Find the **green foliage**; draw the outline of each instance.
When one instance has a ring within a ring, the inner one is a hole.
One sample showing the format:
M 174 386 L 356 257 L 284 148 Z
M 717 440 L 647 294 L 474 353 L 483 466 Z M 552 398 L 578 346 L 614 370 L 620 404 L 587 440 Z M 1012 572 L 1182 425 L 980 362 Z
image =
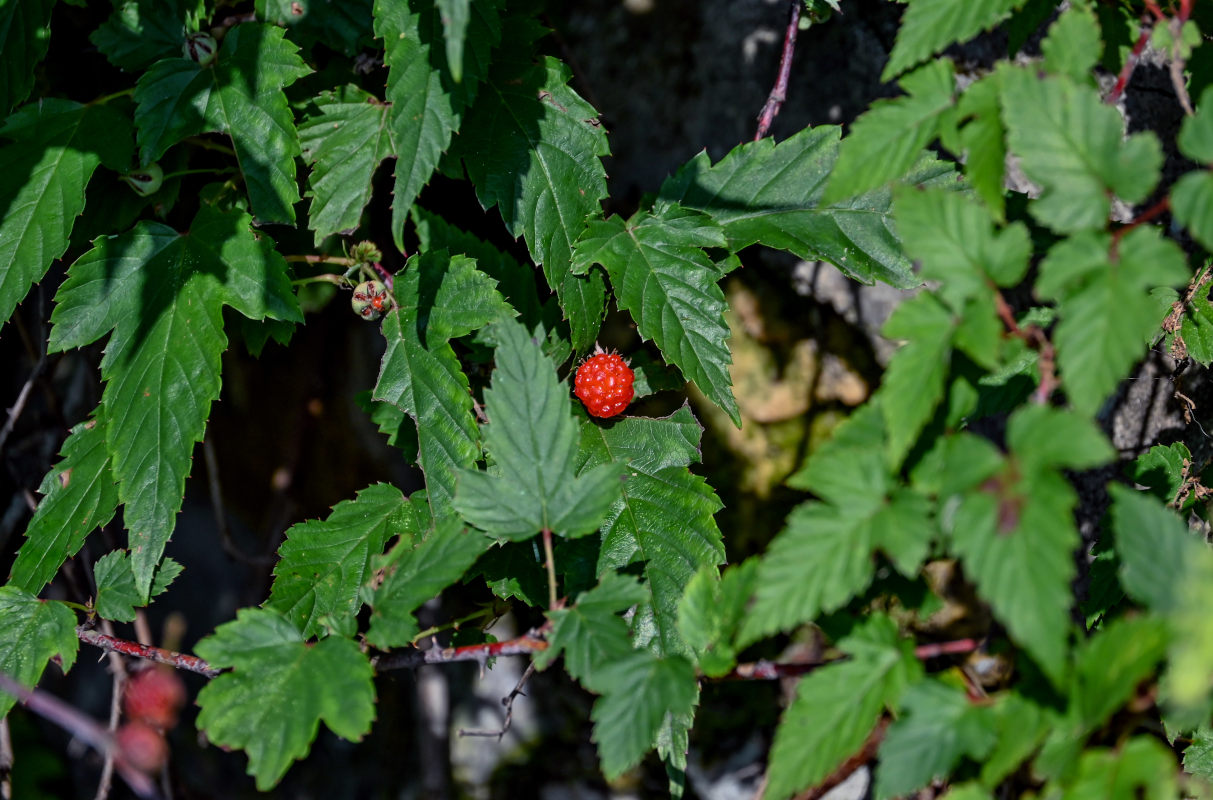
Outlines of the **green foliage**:
M 1213 553 L 1200 532 L 1209 515 L 1206 385 L 1213 343 L 1207 250 L 1213 251 L 1213 93 L 1204 4 L 1142 4 L 1005 0 L 908 0 L 883 73 L 902 93 L 870 103 L 847 129 L 826 124 L 739 145 L 715 162 L 703 150 L 641 199 L 608 195 L 609 134 L 564 38 L 546 39 L 539 4 L 478 0 L 256 0 L 241 12 L 201 0 L 123 0 L 103 9 L 59 3 L 51 49 L 51 2 L 0 2 L 0 330 L 38 360 L 37 377 L 18 364 L 8 384 L 23 389 L 0 433 L 6 469 L 20 482 L 4 531 L 39 490 L 0 597 L 0 673 L 34 687 L 52 661 L 69 671 L 93 622 L 126 622 L 176 594 L 190 554 L 220 544 L 207 526 L 176 526 L 188 490 L 219 492 L 221 470 L 192 460 L 221 396 L 237 416 L 281 402 L 260 389 L 285 364 L 328 381 L 337 365 L 345 381 L 313 397 L 296 442 L 250 440 L 278 465 L 270 507 L 285 534 L 272 561 L 247 584 L 270 587 L 195 646 L 216 674 L 199 693 L 197 727 L 214 746 L 244 751 L 258 790 L 269 792 L 311 748 L 321 725 L 353 742 L 372 730 L 377 674 L 409 663 L 526 657 L 562 695 L 547 710 L 583 704 L 606 779 L 685 793 L 689 766 L 738 733 L 721 726 L 774 715 L 721 702 L 775 702 L 733 679 L 803 675 L 768 741 L 766 798 L 814 790 L 846 764 L 874 761 L 874 796 L 891 800 L 926 788 L 951 799 L 1202 797 L 1213 774 Z M 835 265 L 849 278 L 908 290 L 881 329 L 896 346 L 887 362 L 835 351 L 851 320 L 802 295 L 729 312 L 731 281 L 779 286 L 783 273 L 761 266 L 760 246 Z M 1196 103 L 1177 131 L 1146 131 L 1131 99 L 1096 69 L 1138 80 L 1124 65 L 1144 26 Z M 773 383 L 732 386 L 768 355 L 781 391 L 814 393 L 839 354 L 876 390 L 856 407 L 819 400 L 795 419 L 755 421 L 745 403 Z M 613 419 L 590 418 L 571 395 L 572 374 L 601 334 L 635 370 L 636 403 Z M 346 459 L 361 434 L 335 439 L 352 396 L 400 459 L 418 467 L 412 496 L 386 483 L 354 484 L 381 459 Z M 305 453 L 341 449 L 308 484 L 343 500 L 318 519 L 278 521 Z M 1180 400 L 1185 423 L 1128 443 L 1124 431 L 1156 432 L 1117 399 L 1130 378 Z M 741 479 L 797 430 L 810 430 L 787 486 L 753 488 Z M 998 25 L 1017 54 L 981 68 L 938 54 Z M 814 331 L 816 373 L 807 389 L 781 377 L 804 329 Z M 847 4 L 818 0 L 804 6 L 807 25 L 839 24 Z M 59 51 L 87 35 L 83 81 L 68 80 Z M 357 286 L 358 343 L 344 352 L 339 314 Z M 508 610 L 530 630 L 500 643 L 488 625 Z M 1151 347 L 1174 356 L 1173 372 L 1134 374 Z M 218 40 L 215 60 L 189 58 L 206 38 Z M 1019 169 L 1031 184 L 1026 195 L 1005 188 Z M 269 340 L 300 350 L 281 363 Z M 95 363 L 104 388 L 80 383 Z M 613 127 L 637 124 L 612 108 Z
M 261 790 L 267 790 L 279 780 L 293 761 L 305 755 L 322 719 L 330 730 L 349 741 L 357 741 L 368 731 L 375 715 L 371 665 L 351 640 L 331 636 L 313 644 L 305 642 L 298 629 L 280 615 L 265 609 L 241 609 L 236 620 L 220 626 L 211 636 L 197 643 L 196 652 L 216 667 L 232 669 L 209 682 L 198 695 L 198 727 L 216 744 L 245 750 L 249 760 L 248 770 Z

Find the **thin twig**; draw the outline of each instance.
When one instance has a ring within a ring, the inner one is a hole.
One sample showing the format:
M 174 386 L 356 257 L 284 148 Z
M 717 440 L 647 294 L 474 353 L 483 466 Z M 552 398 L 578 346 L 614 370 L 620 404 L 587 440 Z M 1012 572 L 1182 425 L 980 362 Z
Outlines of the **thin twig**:
M 133 657 L 142 658 L 200 674 L 212 678 L 220 674 L 220 670 L 211 667 L 209 663 L 198 657 L 123 639 L 101 633 L 83 626 L 77 626 L 77 636 L 82 642 L 92 645 L 108 652 L 114 652 Z
M 6 423 L 0 431 L 0 452 L 3 452 L 4 445 L 15 426 L 17 420 L 22 413 L 34 386 L 45 367 L 48 359 L 47 353 L 43 352 L 24 384 L 14 404 L 10 409 Z
M 501 728 L 495 731 L 473 730 L 458 729 L 458 735 L 462 737 L 495 737 L 500 741 L 509 730 L 512 723 L 512 716 L 515 699 L 520 695 L 525 696 L 521 689 L 535 672 L 535 665 L 532 661 L 523 673 L 513 690 L 501 701 L 505 709 L 505 714 Z
M 231 536 L 227 521 L 217 459 L 215 454 L 212 435 L 207 435 L 203 441 L 203 451 L 207 472 L 209 492 L 214 516 L 222 548 L 232 558 L 243 563 L 253 565 L 266 565 L 274 562 L 274 558 L 268 555 L 258 556 L 246 554 L 237 546 Z
M 107 653 L 112 679 L 111 703 L 108 730 L 112 736 L 117 729 L 120 720 L 122 695 L 127 676 L 122 657 L 112 651 Z M 106 800 L 111 788 L 114 765 L 114 750 L 106 750 L 103 767 L 94 800 Z M 113 635 L 112 624 L 108 621 L 102 621 L 103 631 L 108 635 Z
M 467 661 L 474 661 L 482 664 L 489 659 L 501 656 L 530 655 L 547 649 L 546 632 L 544 628 L 533 629 L 520 637 L 510 640 L 451 648 L 434 648 L 423 650 L 412 650 L 375 656 L 370 660 L 376 672 L 414 667 L 424 664 L 447 663 Z
M 781 54 L 777 79 L 758 117 L 759 122 L 753 141 L 758 141 L 767 135 L 787 96 L 787 92 L 803 0 L 790 0 L 789 21 L 786 30 Z
M 557 582 L 555 570 L 554 553 L 551 530 L 545 527 L 542 531 L 543 544 L 545 556 L 545 565 L 547 573 L 549 593 L 549 609 L 556 609 L 558 597 L 557 590 Z
M 7 716 L 0 720 L 0 800 L 12 800 L 12 781 L 11 776 L 14 760 L 12 743 L 8 720 Z
M 1152 28 L 1143 22 L 1143 28 L 1131 52 L 1127 57 L 1115 84 L 1105 99 L 1106 103 L 1110 105 L 1117 103 L 1127 87 L 1128 82 L 1150 38 Z
M 303 254 L 304 255 L 289 255 L 283 256 L 283 259 L 288 262 L 316 264 L 332 264 L 351 267 L 360 263 L 351 258 L 334 256 Z

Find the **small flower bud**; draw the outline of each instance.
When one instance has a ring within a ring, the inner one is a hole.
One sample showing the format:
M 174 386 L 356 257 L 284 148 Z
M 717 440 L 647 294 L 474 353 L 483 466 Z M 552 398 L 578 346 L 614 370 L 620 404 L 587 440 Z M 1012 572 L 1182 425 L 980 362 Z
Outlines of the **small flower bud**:
M 145 197 L 157 191 L 162 185 L 164 176 L 162 168 L 155 162 L 142 168 L 131 171 L 121 177 L 138 195 Z
M 380 318 L 385 310 L 389 308 L 391 302 L 384 284 L 378 280 L 362 282 L 355 288 L 351 302 L 354 312 L 367 321 L 374 321 Z
M 188 34 L 182 50 L 184 57 L 194 61 L 204 67 L 209 66 L 215 59 L 218 46 L 215 39 L 209 34 L 200 32 Z

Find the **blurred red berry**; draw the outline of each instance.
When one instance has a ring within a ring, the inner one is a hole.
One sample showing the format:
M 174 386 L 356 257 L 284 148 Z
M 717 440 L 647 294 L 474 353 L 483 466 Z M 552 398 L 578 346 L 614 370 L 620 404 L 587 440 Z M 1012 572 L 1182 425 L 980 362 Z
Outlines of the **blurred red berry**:
M 166 762 L 168 755 L 168 745 L 162 733 L 156 729 L 142 722 L 134 721 L 126 723 L 119 727 L 116 733 L 116 742 L 119 749 L 119 756 L 121 760 L 138 770 L 150 774 L 158 773 Z
M 603 418 L 613 417 L 624 411 L 634 397 L 634 374 L 624 359 L 616 353 L 599 352 L 584 361 L 577 370 L 575 381 L 575 393 L 591 415 Z
M 126 682 L 123 697 L 123 708 L 128 718 L 162 730 L 170 729 L 176 725 L 178 713 L 186 700 L 185 686 L 174 670 L 157 666 L 133 673 Z

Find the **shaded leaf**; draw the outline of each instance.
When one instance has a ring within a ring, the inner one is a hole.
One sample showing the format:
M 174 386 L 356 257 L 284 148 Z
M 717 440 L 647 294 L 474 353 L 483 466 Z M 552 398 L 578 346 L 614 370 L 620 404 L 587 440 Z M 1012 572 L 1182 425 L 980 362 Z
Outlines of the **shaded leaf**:
M 135 579 L 131 560 L 126 551 L 111 551 L 97 561 L 93 568 L 96 585 L 95 611 L 99 617 L 110 620 L 130 622 L 136 619 L 135 608 L 147 605 L 136 588 Z M 150 592 L 149 598 L 163 593 L 184 568 L 181 564 L 170 558 L 165 558 L 157 567 Z
M 195 0 L 129 0 L 115 7 L 109 18 L 90 35 L 89 39 L 110 62 L 121 69 L 131 71 L 142 70 L 159 59 L 180 57 L 187 33 L 198 30 L 202 20 L 201 3 Z
M 984 30 L 992 27 L 1008 17 L 1011 11 L 1023 5 L 1026 0 L 985 0 L 979 3 L 968 0 L 913 0 L 903 17 L 895 44 L 881 77 L 885 81 L 954 43 L 966 41 Z
M 283 777 L 292 762 L 306 756 L 322 720 L 334 734 L 355 742 L 368 732 L 374 717 L 373 671 L 367 658 L 351 640 L 333 636 L 307 644 L 297 629 L 280 615 L 266 609 L 246 608 L 237 611 L 237 619 L 221 626 L 195 646 L 197 654 L 218 668 L 231 668 L 205 685 L 195 700 L 201 709 L 196 724 L 210 741 L 221 746 L 245 750 L 249 760 L 248 773 L 256 778 L 258 791 L 268 791 Z
M 254 6 L 259 20 L 286 27 L 291 39 L 308 47 L 319 43 L 351 57 L 371 38 L 371 27 L 373 0 L 256 0 Z
M 0 61 L 0 118 L 8 115 L 9 111 L 28 97 L 34 84 L 34 70 L 45 55 L 49 44 L 51 13 L 55 4 L 53 0 L 13 0 L 0 5 L 0 49 L 5 55 Z M 7 319 L 7 313 L 2 318 Z
M 187 233 L 181 234 L 160 223 L 142 222 L 126 234 L 98 240 L 96 246 L 73 264 L 56 297 L 49 348 L 53 352 L 84 346 L 110 333 L 100 371 L 107 384 L 101 398 L 106 440 L 130 538 L 137 586 L 146 597 L 155 566 L 172 531 L 181 504 L 194 443 L 202 440 L 211 402 L 218 397 L 220 358 L 228 343 L 222 327 L 222 305 L 230 306 L 249 318 L 303 321 L 286 275 L 286 265 L 267 239 L 259 239 L 250 231 L 250 217 L 239 211 L 224 212 L 203 204 Z
M 580 595 L 573 607 L 551 610 L 548 616 L 552 623 L 548 649 L 536 654 L 533 660 L 537 668 L 544 669 L 563 653 L 567 672 L 589 690 L 601 693 L 612 687 L 611 679 L 600 674 L 603 669 L 609 670 L 611 664 L 629 656 L 633 649 L 627 624 L 618 614 L 642 601 L 647 596 L 635 579 L 608 571 L 598 586 Z
M 43 601 L 15 587 L 3 585 L 0 589 L 0 672 L 27 687 L 32 687 L 38 683 L 47 664 L 52 657 L 59 656 L 64 672 L 69 671 L 75 660 L 78 647 L 75 615 L 66 605 L 57 601 Z M 0 690 L 0 718 L 4 717 L 16 702 L 15 698 Z

